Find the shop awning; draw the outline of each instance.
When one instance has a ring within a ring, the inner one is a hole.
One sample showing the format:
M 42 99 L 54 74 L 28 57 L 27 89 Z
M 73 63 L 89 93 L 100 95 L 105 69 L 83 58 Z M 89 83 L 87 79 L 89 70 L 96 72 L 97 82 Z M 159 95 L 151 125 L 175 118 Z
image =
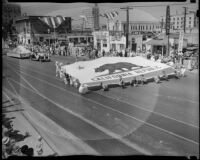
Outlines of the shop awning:
M 165 45 L 167 45 L 168 41 L 167 42 L 167 38 L 163 39 L 153 39 L 147 42 L 146 43 L 146 44 L 151 45 L 155 45 L 159 46 L 160 44 L 160 46 Z

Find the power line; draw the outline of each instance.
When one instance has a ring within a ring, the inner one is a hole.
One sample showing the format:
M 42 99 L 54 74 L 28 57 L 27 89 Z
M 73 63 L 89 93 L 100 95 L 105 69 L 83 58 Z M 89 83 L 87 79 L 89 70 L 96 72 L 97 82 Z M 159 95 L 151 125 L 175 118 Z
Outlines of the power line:
M 168 4 L 154 5 L 150 5 L 146 6 L 148 5 L 142 5 L 138 6 L 132 5 L 128 7 L 136 8 L 139 7 L 137 8 L 142 8 L 147 7 L 145 8 L 152 7 L 160 7 L 164 6 L 162 7 L 170 6 L 171 7 L 176 6 L 180 5 L 178 6 L 187 5 L 191 5 L 191 3 L 183 3 L 179 4 Z M 114 9 L 121 10 L 119 9 L 124 8 L 124 6 L 122 7 L 116 7 L 112 8 L 114 11 Z
M 142 6 L 129 6 L 131 7 L 135 7 L 133 8 L 138 7 L 156 7 L 161 6 L 165 7 L 168 6 L 172 7 L 176 5 L 176 6 L 179 5 L 183 5 L 192 4 L 190 3 L 183 3 L 181 4 L 166 4 L 156 5 L 152 5 L 144 6 L 146 5 Z

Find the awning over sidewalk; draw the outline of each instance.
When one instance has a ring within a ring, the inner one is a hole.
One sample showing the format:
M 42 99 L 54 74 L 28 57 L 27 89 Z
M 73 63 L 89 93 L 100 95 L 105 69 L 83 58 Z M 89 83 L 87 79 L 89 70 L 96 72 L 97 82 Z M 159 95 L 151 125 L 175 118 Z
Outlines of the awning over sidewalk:
M 160 44 L 160 46 L 167 45 L 168 41 L 167 42 L 167 38 L 163 39 L 153 39 L 147 42 L 146 43 L 146 44 L 151 45 L 155 45 L 159 46 Z

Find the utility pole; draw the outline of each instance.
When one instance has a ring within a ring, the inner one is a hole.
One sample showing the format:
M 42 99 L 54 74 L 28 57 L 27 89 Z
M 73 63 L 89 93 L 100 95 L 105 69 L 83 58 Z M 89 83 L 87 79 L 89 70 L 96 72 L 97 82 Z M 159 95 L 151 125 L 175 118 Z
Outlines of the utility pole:
M 119 9 L 125 9 L 127 13 L 127 17 L 126 26 L 126 49 L 128 49 L 129 35 L 129 10 L 132 9 L 133 9 L 133 8 L 126 6 L 128 7 L 122 8 Z
M 169 50 L 170 46 L 169 43 L 170 29 L 170 6 L 168 5 L 166 9 L 166 24 L 165 29 L 166 27 L 166 34 L 168 39 L 167 50 L 168 54 L 167 52 L 168 57 L 170 53 L 169 54 L 170 51 Z
M 186 16 L 187 12 L 186 14 L 187 10 L 187 7 L 183 7 L 184 9 L 184 33 L 186 33 Z

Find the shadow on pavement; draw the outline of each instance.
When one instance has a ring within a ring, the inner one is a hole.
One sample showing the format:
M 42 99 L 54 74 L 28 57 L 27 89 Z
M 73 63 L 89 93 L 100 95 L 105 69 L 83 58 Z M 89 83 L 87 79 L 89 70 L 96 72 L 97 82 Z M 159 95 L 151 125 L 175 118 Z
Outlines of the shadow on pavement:
M 3 108 L 2 112 L 5 113 L 16 112 L 20 111 L 24 111 L 24 109 L 18 109 L 9 111 L 5 110 L 5 112 Z
M 21 131 L 17 130 L 13 130 L 8 132 L 10 138 L 14 139 L 16 142 L 23 141 L 24 141 L 24 139 L 31 136 L 31 135 L 27 133 L 25 135 L 18 133 Z
M 19 105 L 19 103 L 15 104 L 13 104 L 5 106 L 2 106 L 2 108 L 5 108 L 3 109 L 10 107 L 17 105 Z

